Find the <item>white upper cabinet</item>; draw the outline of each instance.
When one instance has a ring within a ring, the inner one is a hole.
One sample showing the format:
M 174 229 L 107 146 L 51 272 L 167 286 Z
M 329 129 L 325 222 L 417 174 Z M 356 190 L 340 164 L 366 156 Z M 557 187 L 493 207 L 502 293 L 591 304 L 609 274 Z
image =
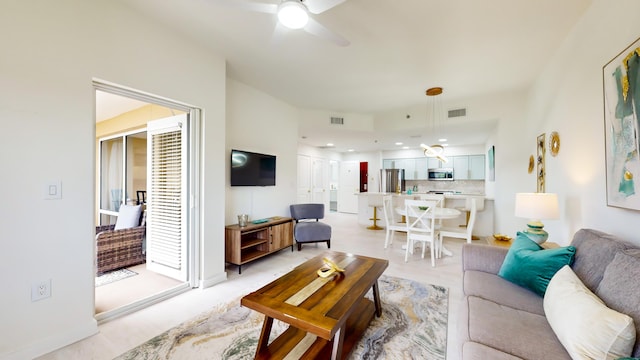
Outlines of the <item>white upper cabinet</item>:
M 453 175 L 455 180 L 465 180 L 469 179 L 469 156 L 454 156 L 449 159 L 449 162 L 453 164 L 453 168 L 454 172 Z
M 454 169 L 454 180 L 485 180 L 485 155 L 461 155 L 459 156 L 449 156 L 447 164 L 442 162 L 436 158 L 429 158 L 425 157 L 419 158 L 395 159 L 383 159 L 383 169 L 405 169 L 405 180 L 428 180 L 428 169 L 433 168 L 440 168 L 445 167 Z
M 474 180 L 485 180 L 485 155 L 469 155 L 469 179 Z

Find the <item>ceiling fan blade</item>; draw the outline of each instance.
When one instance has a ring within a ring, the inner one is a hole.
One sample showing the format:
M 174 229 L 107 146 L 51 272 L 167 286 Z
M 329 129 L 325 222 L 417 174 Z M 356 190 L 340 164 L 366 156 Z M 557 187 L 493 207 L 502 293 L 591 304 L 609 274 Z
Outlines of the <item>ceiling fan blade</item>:
M 314 14 L 319 14 L 328 10 L 346 1 L 347 0 L 304 0 L 304 3 L 307 7 L 309 11 Z
M 224 6 L 244 10 L 273 14 L 277 12 L 278 4 L 263 3 L 249 0 L 210 0 L 214 3 Z
M 277 22 L 271 37 L 270 44 L 273 46 L 280 46 L 283 41 L 284 37 L 289 29 L 288 29 L 283 25 L 279 22 Z
M 307 25 L 303 29 L 307 32 L 330 41 L 340 46 L 346 46 L 350 45 L 350 42 L 341 36 L 333 32 L 312 18 L 310 16 Z

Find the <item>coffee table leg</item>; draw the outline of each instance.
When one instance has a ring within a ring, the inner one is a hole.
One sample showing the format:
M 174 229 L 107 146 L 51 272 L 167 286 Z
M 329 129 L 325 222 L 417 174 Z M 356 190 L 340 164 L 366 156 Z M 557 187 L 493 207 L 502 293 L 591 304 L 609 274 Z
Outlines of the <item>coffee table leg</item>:
M 382 311 L 380 297 L 379 292 L 378 281 L 376 280 L 373 285 L 373 295 L 376 313 L 376 316 L 379 317 L 382 315 Z
M 265 318 L 258 343 L 256 351 L 256 357 L 259 355 L 262 350 L 267 348 L 268 346 L 268 342 L 271 330 L 273 323 L 273 318 L 268 316 L 265 316 Z
M 337 331 L 334 336 L 333 341 L 333 345 L 331 358 L 332 360 L 336 360 L 341 358 L 344 340 L 344 336 L 345 336 L 344 332 L 346 325 L 347 324 L 343 324 Z

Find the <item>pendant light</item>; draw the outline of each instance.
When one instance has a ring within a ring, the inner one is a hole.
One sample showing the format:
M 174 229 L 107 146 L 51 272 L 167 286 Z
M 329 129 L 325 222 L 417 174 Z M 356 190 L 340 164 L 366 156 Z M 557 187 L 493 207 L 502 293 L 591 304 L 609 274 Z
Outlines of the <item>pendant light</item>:
M 426 95 L 430 98 L 432 117 L 432 130 L 439 136 L 440 118 L 442 113 L 441 106 L 438 96 L 442 94 L 444 88 L 440 87 L 434 87 L 426 90 Z M 422 144 L 420 145 L 424 150 L 424 156 L 436 158 L 445 163 L 449 162 L 444 153 L 444 147 L 439 144 L 428 145 Z M 446 141 L 446 139 L 439 138 L 439 141 Z

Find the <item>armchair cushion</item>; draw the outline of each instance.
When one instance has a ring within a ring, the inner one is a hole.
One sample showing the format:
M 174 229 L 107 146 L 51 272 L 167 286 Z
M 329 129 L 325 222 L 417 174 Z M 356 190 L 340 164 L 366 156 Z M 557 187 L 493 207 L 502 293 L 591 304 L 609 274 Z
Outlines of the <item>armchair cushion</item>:
M 300 222 L 295 225 L 294 232 L 294 236 L 297 242 L 306 242 L 322 240 L 327 240 L 331 239 L 331 228 L 329 225 L 319 222 Z
M 141 209 L 141 205 L 121 205 L 119 211 L 117 219 L 115 226 L 115 230 L 125 229 L 135 227 L 140 224 Z

